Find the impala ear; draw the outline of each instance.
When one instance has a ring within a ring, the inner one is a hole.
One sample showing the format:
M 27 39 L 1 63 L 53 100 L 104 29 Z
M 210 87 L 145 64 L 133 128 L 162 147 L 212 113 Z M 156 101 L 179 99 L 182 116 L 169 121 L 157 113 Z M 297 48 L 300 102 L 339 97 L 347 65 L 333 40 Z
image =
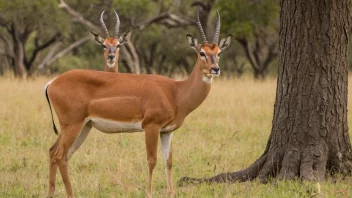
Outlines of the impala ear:
M 225 49 L 230 45 L 232 36 L 231 34 L 229 35 L 225 38 L 221 39 L 220 44 L 219 42 L 219 46 L 220 50 L 224 50 Z
M 187 39 L 188 43 L 189 43 L 190 47 L 196 51 L 197 51 L 198 43 L 197 39 L 192 36 L 193 35 L 188 34 L 186 35 Z
M 119 45 L 123 45 L 127 43 L 130 39 L 131 35 L 131 31 L 128 31 L 123 33 L 119 36 L 118 41 L 119 39 Z
M 90 38 L 98 44 L 100 45 L 104 45 L 104 43 L 105 39 L 104 39 L 98 35 L 98 34 L 92 31 L 89 31 Z

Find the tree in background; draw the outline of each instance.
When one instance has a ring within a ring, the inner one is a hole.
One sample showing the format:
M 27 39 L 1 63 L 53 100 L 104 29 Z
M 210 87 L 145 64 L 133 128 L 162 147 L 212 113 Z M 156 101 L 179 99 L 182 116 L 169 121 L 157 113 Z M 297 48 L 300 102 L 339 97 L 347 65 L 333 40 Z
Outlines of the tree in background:
M 278 53 L 278 30 L 277 32 L 279 6 L 276 0 L 257 1 L 241 0 L 230 1 L 224 0 L 218 0 L 215 6 L 222 14 L 222 28 L 225 29 L 224 32 L 231 32 L 243 48 L 245 53 L 245 56 L 249 62 L 255 78 L 264 78 L 268 73 L 268 69 L 273 60 L 277 57 Z
M 258 177 L 262 182 L 271 177 L 276 177 L 280 180 L 299 178 L 303 180 L 313 180 L 317 181 L 324 180 L 327 175 L 339 173 L 343 175 L 352 175 L 352 148 L 348 132 L 347 115 L 348 58 L 348 46 L 351 27 L 351 1 L 347 0 L 335 1 L 327 1 L 323 4 L 317 0 L 313 1 L 297 0 L 288 1 L 282 0 L 280 18 L 280 45 L 279 76 L 277 82 L 277 92 L 275 104 L 272 130 L 264 153 L 251 165 L 247 168 L 237 172 L 220 174 L 211 178 L 203 179 L 190 178 L 186 177 L 180 180 L 180 184 L 187 182 L 208 182 L 247 181 Z
M 44 65 L 52 62 L 66 53 L 73 48 L 78 46 L 88 40 L 88 38 L 84 38 L 64 47 L 59 50 L 67 32 L 65 32 L 69 27 L 67 20 L 62 14 L 57 7 L 57 4 L 53 1 L 48 2 L 43 0 L 33 1 L 23 1 L 15 0 L 13 1 L 0 1 L 0 40 L 3 46 L 0 55 L 5 60 L 2 64 L 7 63 L 17 77 L 21 77 L 25 75 L 32 75 L 39 68 L 45 67 L 42 65 Z M 42 52 L 49 50 L 47 56 L 42 56 Z M 11 10 L 16 10 L 15 12 L 11 12 Z
M 237 0 L 233 1 L 215 0 L 206 0 L 202 1 L 194 0 L 132 0 L 60 0 L 48 2 L 44 0 L 32 1 L 18 0 L 10 1 L 0 0 L 0 73 L 6 68 L 11 68 L 16 76 L 29 75 L 40 72 L 60 73 L 73 68 L 101 69 L 102 59 L 102 49 L 88 41 L 88 31 L 93 30 L 97 32 L 101 32 L 99 21 L 101 11 L 106 10 L 104 17 L 107 27 L 113 27 L 115 22 L 113 10 L 116 10 L 120 17 L 122 31 L 132 30 L 132 40 L 121 48 L 120 71 L 132 73 L 155 73 L 166 75 L 180 74 L 184 75 L 192 71 L 193 55 L 189 50 L 185 41 L 185 33 L 196 33 L 194 14 L 199 8 L 200 12 L 200 19 L 208 35 L 212 37 L 213 31 L 207 31 L 215 26 L 215 9 L 219 9 L 221 15 L 223 32 L 233 32 L 239 42 L 245 49 L 243 54 L 241 47 L 231 47 L 228 54 L 224 55 L 225 60 L 221 66 L 225 74 L 241 76 L 248 61 L 254 68 L 255 77 L 263 77 L 267 74 L 269 65 L 276 55 L 276 44 L 275 36 L 265 36 L 277 33 L 274 29 L 276 12 L 274 0 L 264 1 L 255 1 Z M 13 33 L 13 25 L 17 33 Z

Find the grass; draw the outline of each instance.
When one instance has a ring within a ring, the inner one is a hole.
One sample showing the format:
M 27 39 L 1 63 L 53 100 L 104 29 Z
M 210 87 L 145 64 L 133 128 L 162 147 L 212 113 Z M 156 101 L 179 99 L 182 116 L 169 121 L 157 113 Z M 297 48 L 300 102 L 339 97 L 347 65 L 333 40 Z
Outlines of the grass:
M 248 166 L 263 153 L 270 132 L 276 85 L 276 79 L 269 79 L 265 81 L 254 81 L 250 79 L 239 80 L 233 79 L 215 79 L 210 94 L 204 103 L 187 117 L 182 127 L 174 133 L 173 144 L 173 177 L 174 185 L 182 176 L 201 177 L 209 177 L 219 173 L 239 170 Z M 49 79 L 42 78 L 22 81 L 0 77 L 0 197 L 43 197 L 47 196 L 48 180 L 48 150 L 57 138 L 52 129 L 49 110 L 43 91 L 44 86 Z M 108 135 L 93 129 L 86 141 L 70 161 L 71 179 L 76 197 L 145 197 L 146 184 L 148 168 L 147 164 L 143 133 Z M 292 181 L 264 184 L 257 181 L 228 184 L 206 184 L 182 187 L 175 186 L 175 197 L 352 197 L 352 178 L 334 180 L 318 183 L 304 183 Z M 166 197 L 166 181 L 160 148 L 153 183 L 153 197 Z M 58 172 L 57 179 L 56 197 L 65 197 L 66 195 L 61 177 Z M 351 109 L 352 101 L 349 96 L 349 109 Z M 348 123 L 352 123 L 350 115 Z

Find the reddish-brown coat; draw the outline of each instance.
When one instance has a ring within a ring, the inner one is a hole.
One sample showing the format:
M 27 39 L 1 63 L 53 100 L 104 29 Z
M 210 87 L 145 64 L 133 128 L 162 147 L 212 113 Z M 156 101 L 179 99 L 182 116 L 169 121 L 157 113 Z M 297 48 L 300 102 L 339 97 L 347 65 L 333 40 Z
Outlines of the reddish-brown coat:
M 148 183 L 148 196 L 151 196 L 151 188 L 152 174 L 157 158 L 157 144 L 161 130 L 167 126 L 172 126 L 169 132 L 175 130 L 181 126 L 186 116 L 200 105 L 206 98 L 210 90 L 211 84 L 204 82 L 204 78 L 212 78 L 210 71 L 214 64 L 210 61 L 201 59 L 199 53 L 202 46 L 208 56 L 218 54 L 219 46 L 209 47 L 207 43 L 197 46 L 197 53 L 198 57 L 197 62 L 190 76 L 185 81 L 176 81 L 166 77 L 157 75 L 141 75 L 118 73 L 112 73 L 88 70 L 71 70 L 57 77 L 47 88 L 48 94 L 59 120 L 61 128 L 61 132 L 57 141 L 50 150 L 50 168 L 49 197 L 54 195 L 55 187 L 55 175 L 58 164 L 69 197 L 74 197 L 68 174 L 67 161 L 76 150 L 81 145 L 88 134 L 93 122 L 88 120 L 91 117 L 97 117 L 120 122 L 130 122 L 141 121 L 145 132 L 147 156 L 150 172 Z M 172 154 L 170 149 L 167 161 L 167 171 L 169 195 L 173 197 L 173 191 L 171 174 L 172 160 L 171 158 Z M 80 142 L 77 145 L 75 141 Z

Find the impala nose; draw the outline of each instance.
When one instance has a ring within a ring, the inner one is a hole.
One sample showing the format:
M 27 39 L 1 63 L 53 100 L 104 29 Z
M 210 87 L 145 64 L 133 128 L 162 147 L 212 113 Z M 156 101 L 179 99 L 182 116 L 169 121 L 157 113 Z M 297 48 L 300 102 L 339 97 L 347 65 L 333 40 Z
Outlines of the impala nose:
M 212 74 L 219 75 L 220 73 L 220 67 L 211 67 L 210 72 Z
M 115 57 L 115 55 L 110 55 L 109 54 L 108 59 L 113 60 Z

